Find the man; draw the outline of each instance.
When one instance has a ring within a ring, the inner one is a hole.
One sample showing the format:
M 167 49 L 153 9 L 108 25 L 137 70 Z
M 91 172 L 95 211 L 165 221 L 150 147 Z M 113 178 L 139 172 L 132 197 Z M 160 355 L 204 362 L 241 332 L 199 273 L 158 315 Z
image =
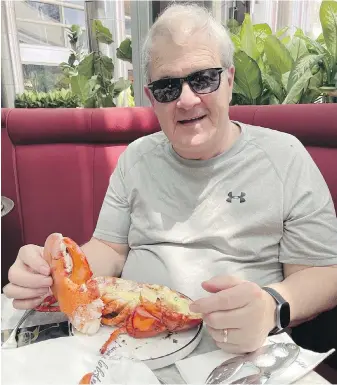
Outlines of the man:
M 233 46 L 227 33 L 204 9 L 194 5 L 173 5 L 166 10 L 152 27 L 144 46 L 144 63 L 148 84 L 145 91 L 161 124 L 162 132 L 139 139 L 128 146 L 111 177 L 93 238 L 83 247 L 95 275 L 113 275 L 144 282 L 165 284 L 190 296 L 195 301 L 190 310 L 202 313 L 209 332 L 220 348 L 235 353 L 252 351 L 261 346 L 269 334 L 311 318 L 337 305 L 337 221 L 331 197 L 324 180 L 308 153 L 296 138 L 280 132 L 230 121 L 228 114 L 234 81 Z M 3 290 L 17 308 L 29 308 L 38 305 L 52 283 L 49 268 L 43 260 L 40 246 L 28 245 L 21 249 L 9 273 L 10 282 Z

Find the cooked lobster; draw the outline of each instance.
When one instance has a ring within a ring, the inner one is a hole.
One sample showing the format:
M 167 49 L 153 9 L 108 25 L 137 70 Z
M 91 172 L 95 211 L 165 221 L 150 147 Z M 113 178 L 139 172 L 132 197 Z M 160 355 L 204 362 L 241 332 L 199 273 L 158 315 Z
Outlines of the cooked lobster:
M 189 310 L 191 299 L 165 286 L 150 284 L 143 284 L 128 280 L 112 277 L 94 277 L 86 257 L 80 248 L 73 240 L 58 233 L 52 233 L 46 240 L 44 247 L 44 257 L 51 267 L 53 282 L 51 289 L 53 296 L 49 296 L 36 310 L 41 311 L 60 311 L 66 314 L 73 325 L 77 330 L 85 334 L 95 334 L 99 329 L 101 324 L 114 326 L 118 327 L 112 333 L 100 350 L 101 354 L 105 353 L 110 343 L 116 339 L 121 333 L 137 338 L 151 337 L 163 332 L 170 332 L 186 330 L 198 326 L 202 321 L 201 314 L 194 313 Z M 57 301 L 59 306 L 54 305 Z

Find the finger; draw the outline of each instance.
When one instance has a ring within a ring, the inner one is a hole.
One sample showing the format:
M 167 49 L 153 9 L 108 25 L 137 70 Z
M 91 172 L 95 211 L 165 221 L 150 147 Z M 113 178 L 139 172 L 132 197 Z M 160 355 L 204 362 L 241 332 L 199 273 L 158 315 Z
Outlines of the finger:
M 48 287 L 33 289 L 35 288 L 28 288 L 15 285 L 15 284 L 10 283 L 3 288 L 3 292 L 7 298 L 22 299 L 32 299 L 48 294 L 49 290 L 49 288 Z
M 50 267 L 48 263 L 43 257 L 43 248 L 38 246 L 37 246 L 30 248 L 28 252 L 26 248 L 24 252 L 19 253 L 18 258 L 19 256 L 18 260 L 23 262 L 23 264 L 29 267 L 34 271 L 47 276 L 50 274 Z
M 246 311 L 244 307 L 239 309 L 213 312 L 205 315 L 203 318 L 204 323 L 214 329 L 219 329 L 223 330 L 225 328 L 240 328 L 246 324 Z
M 229 276 L 219 275 L 221 276 L 216 276 L 207 281 L 202 282 L 202 286 L 205 290 L 210 292 L 215 293 L 221 290 L 225 290 L 237 285 L 238 285 L 245 281 L 237 277 L 233 276 Z
M 52 277 L 43 275 L 36 273 L 30 272 L 21 267 L 15 263 L 10 269 L 8 275 L 9 281 L 13 284 L 24 287 L 29 288 L 37 288 L 50 287 L 52 284 Z
M 231 288 L 214 293 L 207 297 L 196 300 L 190 307 L 192 311 L 205 314 L 217 311 L 226 310 L 230 310 L 240 308 L 245 306 L 250 303 L 253 297 L 253 294 L 249 287 L 250 286 L 249 282 L 245 282 Z
M 244 346 L 228 343 L 226 343 L 216 342 L 216 344 L 219 348 L 228 353 L 235 354 L 241 354 L 250 352 L 253 350 L 248 349 Z
M 243 345 L 245 341 L 244 342 L 245 337 L 243 335 L 242 329 L 233 329 L 235 328 L 229 329 L 214 329 L 208 326 L 207 325 L 207 330 L 214 340 L 220 343 L 226 343 L 238 345 Z M 226 333 L 223 331 L 226 330 Z
M 13 307 L 20 310 L 25 309 L 32 309 L 36 307 L 42 303 L 45 297 L 46 296 L 40 296 L 42 297 L 31 299 L 17 299 L 13 300 Z

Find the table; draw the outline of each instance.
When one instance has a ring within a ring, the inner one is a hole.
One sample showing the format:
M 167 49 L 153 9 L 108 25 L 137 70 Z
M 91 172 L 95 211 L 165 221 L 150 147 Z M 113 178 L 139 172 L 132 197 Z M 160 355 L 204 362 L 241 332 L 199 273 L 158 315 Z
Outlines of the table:
M 6 215 L 14 208 L 14 202 L 10 199 L 4 196 L 1 196 L 1 217 L 5 216 Z
M 1 297 L 1 312 L 2 330 L 14 327 L 25 311 L 13 309 L 12 305 L 10 300 L 2 294 Z M 55 322 L 61 322 L 67 319 L 62 313 L 36 313 L 26 320 L 22 326 L 30 326 Z M 167 384 L 185 384 L 185 383 L 175 365 L 172 365 L 164 368 L 155 370 L 154 372 L 158 378 Z M 218 349 L 207 332 L 204 335 L 201 341 L 195 350 L 191 353 L 189 357 L 209 352 Z M 298 384 L 330 384 L 330 383 L 314 371 L 312 371 L 295 383 Z

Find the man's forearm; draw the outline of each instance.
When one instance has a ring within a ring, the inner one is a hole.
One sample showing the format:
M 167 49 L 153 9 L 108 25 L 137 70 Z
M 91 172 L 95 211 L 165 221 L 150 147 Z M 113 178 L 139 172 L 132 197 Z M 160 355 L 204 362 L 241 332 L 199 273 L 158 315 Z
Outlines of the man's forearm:
M 125 251 L 121 244 L 120 252 L 115 250 L 107 244 L 97 239 L 93 238 L 87 243 L 80 247 L 85 254 L 87 258 L 89 264 L 94 276 L 111 276 L 118 277 L 120 276 L 125 263 L 126 258 Z
M 275 289 L 290 303 L 291 315 L 291 322 L 290 326 L 294 326 L 300 323 L 315 317 L 320 313 L 337 306 L 337 266 L 333 267 L 309 267 L 295 272 L 289 275 L 281 282 L 267 286 L 269 286 Z

